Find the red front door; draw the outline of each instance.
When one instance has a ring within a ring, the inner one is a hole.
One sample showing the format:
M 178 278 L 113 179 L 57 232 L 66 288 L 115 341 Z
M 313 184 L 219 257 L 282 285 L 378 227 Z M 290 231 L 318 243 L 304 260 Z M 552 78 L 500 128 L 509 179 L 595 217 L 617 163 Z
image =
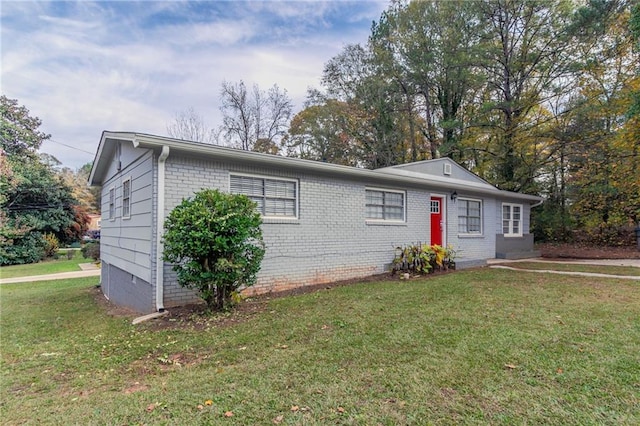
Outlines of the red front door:
M 443 244 L 443 217 L 442 213 L 443 209 L 443 197 L 431 197 L 430 203 L 431 235 L 431 243 L 432 245 L 436 244 L 441 245 Z

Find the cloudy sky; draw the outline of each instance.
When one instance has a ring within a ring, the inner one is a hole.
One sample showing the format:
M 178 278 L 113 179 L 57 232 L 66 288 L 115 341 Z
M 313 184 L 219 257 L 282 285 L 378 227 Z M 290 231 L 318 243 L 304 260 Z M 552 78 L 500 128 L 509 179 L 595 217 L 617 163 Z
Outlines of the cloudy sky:
M 318 87 L 323 65 L 349 43 L 366 43 L 372 21 L 378 20 L 388 1 L 213 1 L 135 1 L 77 2 L 57 1 L 43 2 L 3 0 L 0 6 L 1 30 L 1 93 L 17 100 L 43 121 L 42 130 L 53 135 L 43 146 L 42 151 L 54 155 L 66 166 L 75 169 L 93 160 L 102 130 L 142 132 L 166 136 L 167 125 L 181 112 L 193 107 L 210 128 L 220 125 L 219 92 L 223 80 L 256 84 L 265 90 L 275 84 L 288 91 L 297 113 L 301 108 L 308 87 Z

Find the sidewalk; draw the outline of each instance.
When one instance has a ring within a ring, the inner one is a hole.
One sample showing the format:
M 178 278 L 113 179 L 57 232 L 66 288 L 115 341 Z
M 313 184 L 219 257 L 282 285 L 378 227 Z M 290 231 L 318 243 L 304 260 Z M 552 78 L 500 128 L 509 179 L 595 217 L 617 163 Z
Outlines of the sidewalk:
M 92 263 L 85 263 L 79 265 L 82 270 L 78 271 L 60 273 L 44 275 L 30 276 L 2 279 L 0 277 L 0 284 L 19 283 L 54 280 L 61 279 L 78 278 L 85 277 L 100 276 L 100 268 Z
M 497 259 L 492 259 L 487 261 L 488 267 L 492 268 L 532 272 L 591 277 L 640 280 L 640 276 L 618 275 L 596 273 L 548 270 L 527 269 L 511 267 L 506 265 L 521 262 L 531 262 L 553 264 L 572 264 L 591 265 L 614 266 L 636 267 L 640 268 L 640 259 L 578 259 L 556 260 L 545 260 L 541 258 L 532 258 L 530 259 L 519 259 L 515 260 Z

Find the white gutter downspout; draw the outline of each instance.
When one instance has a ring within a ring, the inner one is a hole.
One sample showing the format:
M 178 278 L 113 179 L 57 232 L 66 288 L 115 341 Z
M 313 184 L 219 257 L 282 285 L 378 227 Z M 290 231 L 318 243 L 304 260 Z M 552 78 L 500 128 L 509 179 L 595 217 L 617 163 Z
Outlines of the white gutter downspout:
M 163 245 L 162 240 L 164 224 L 165 196 L 165 164 L 170 150 L 168 146 L 164 145 L 158 159 L 158 185 L 157 210 L 156 261 L 156 308 L 158 312 L 164 312 L 164 274 Z

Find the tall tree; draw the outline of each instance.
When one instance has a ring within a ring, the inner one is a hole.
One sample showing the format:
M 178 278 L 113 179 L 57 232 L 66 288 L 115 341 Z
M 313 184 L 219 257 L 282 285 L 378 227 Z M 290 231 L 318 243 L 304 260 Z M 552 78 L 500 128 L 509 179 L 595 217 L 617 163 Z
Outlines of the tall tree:
M 202 116 L 197 113 L 193 107 L 189 107 L 187 110 L 177 113 L 176 114 L 172 122 L 167 124 L 167 132 L 170 137 L 183 140 L 207 143 L 213 143 L 215 140 L 215 136 L 213 130 L 207 127 Z
M 539 163 L 535 153 L 540 151 L 530 149 L 538 136 L 538 131 L 543 121 L 538 120 L 539 109 L 544 107 L 551 100 L 567 93 L 573 70 L 574 44 L 570 34 L 571 3 L 566 1 L 520 0 L 487 0 L 475 3 L 484 29 L 481 46 L 484 52 L 478 64 L 481 68 L 486 82 L 481 106 L 476 112 L 475 124 L 478 130 L 473 136 L 483 138 L 490 142 L 486 148 L 488 154 L 494 157 L 491 167 L 486 170 L 488 178 L 504 189 L 520 191 L 536 191 L 535 173 Z
M 36 117 L 31 117 L 25 107 L 18 106 L 17 102 L 3 97 L 1 101 L 3 105 L 0 132 L 3 136 L 1 153 L 2 157 L 2 174 L 0 178 L 2 193 L 0 200 L 0 265 L 31 262 L 38 261 L 43 256 L 45 244 L 43 237 L 45 233 L 52 234 L 61 242 L 65 243 L 79 239 L 86 228 L 88 221 L 85 213 L 79 209 L 70 189 L 53 167 L 58 162 L 53 158 L 38 157 L 36 150 L 48 136 L 38 130 L 41 121 Z
M 38 117 L 31 117 L 27 108 L 18 104 L 17 100 L 8 98 L 4 95 L 0 95 L 0 147 L 8 156 L 33 154 L 41 146 L 43 142 L 52 136 L 37 129 L 43 124 Z
M 221 105 L 220 109 L 223 115 L 223 123 L 220 129 L 221 133 L 229 143 L 244 150 L 258 150 L 272 153 L 279 146 L 281 138 L 285 135 L 291 117 L 293 106 L 286 90 L 281 90 L 276 84 L 265 92 L 255 84 L 249 92 L 244 82 L 234 83 L 223 81 L 221 88 Z

